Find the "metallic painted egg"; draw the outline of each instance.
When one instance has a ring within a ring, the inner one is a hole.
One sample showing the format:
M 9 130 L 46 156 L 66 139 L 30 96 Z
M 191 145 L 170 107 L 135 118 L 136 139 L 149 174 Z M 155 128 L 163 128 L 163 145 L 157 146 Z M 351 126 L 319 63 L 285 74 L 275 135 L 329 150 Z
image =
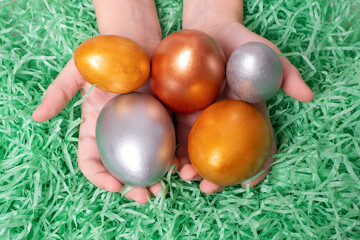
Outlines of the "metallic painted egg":
M 275 51 L 265 44 L 258 42 L 249 42 L 237 48 L 231 55 L 228 61 L 226 70 L 227 80 L 230 89 L 242 100 L 251 103 L 265 102 L 274 96 L 281 86 L 283 75 L 283 70 L 281 61 Z
M 197 30 L 189 29 L 185 29 L 171 34 L 161 41 L 153 53 L 151 61 L 151 74 L 150 85 L 154 95 L 172 111 L 186 114 L 202 110 L 215 101 L 225 84 L 225 71 L 226 69 L 225 58 L 221 49 L 215 41 L 207 34 Z
M 159 180 L 168 170 L 174 157 L 175 147 L 175 133 L 172 119 L 163 105 L 153 97 L 146 94 L 134 92 L 118 96 L 109 101 L 102 110 L 97 121 L 96 130 L 96 141 L 103 164 L 112 175 L 121 182 L 133 186 L 149 186 Z
M 188 151 L 190 160 L 197 173 L 205 179 L 221 186 L 228 186 L 240 183 L 256 174 L 267 158 L 270 146 L 270 131 L 264 116 L 254 107 L 247 103 L 237 100 L 231 100 L 227 99 L 214 103 L 207 108 L 199 115 L 191 129 L 188 141 Z
M 99 35 L 91 38 L 85 41 L 78 46 L 74 53 L 74 61 L 77 69 L 84 79 L 91 84 L 97 84 L 97 87 L 103 90 L 120 94 L 121 93 L 128 93 L 137 89 L 147 81 L 150 73 L 150 61 L 148 56 L 139 44 L 133 41 L 123 37 L 111 35 Z

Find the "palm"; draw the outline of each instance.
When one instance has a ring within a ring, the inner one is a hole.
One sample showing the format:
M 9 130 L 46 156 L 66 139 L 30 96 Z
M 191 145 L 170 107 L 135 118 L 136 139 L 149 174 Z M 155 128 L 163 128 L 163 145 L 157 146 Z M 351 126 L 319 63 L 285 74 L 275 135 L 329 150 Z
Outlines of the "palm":
M 207 33 L 216 40 L 224 51 L 226 59 L 228 59 L 232 52 L 239 46 L 247 42 L 255 41 L 264 43 L 273 48 L 278 54 L 280 52 L 273 43 L 262 37 L 250 31 L 241 24 L 237 22 L 227 23 L 223 25 L 219 24 L 208 27 L 201 26 L 201 27 L 189 24 L 189 28 L 193 28 L 201 30 Z M 177 127 L 176 128 L 178 140 L 181 144 L 178 149 L 177 153 L 180 163 L 180 177 L 186 180 L 202 179 L 197 174 L 195 170 L 190 163 L 187 151 L 187 140 L 191 127 L 199 113 L 188 115 L 177 115 L 176 117 Z M 286 58 L 282 57 L 281 61 L 283 65 L 284 76 L 283 80 L 282 89 L 290 96 L 300 101 L 310 101 L 313 97 L 311 90 L 306 86 L 297 70 Z M 266 170 L 262 174 L 255 179 L 246 183 L 254 186 L 263 181 L 270 169 L 269 167 L 274 160 L 273 158 L 268 157 L 260 171 Z M 222 187 L 212 183 L 205 179 L 200 183 L 200 188 L 204 193 L 209 193 L 222 190 Z M 271 139 L 274 135 L 270 120 L 267 113 L 265 103 L 255 104 L 253 105 L 262 112 L 266 119 L 271 130 Z M 236 99 L 236 96 L 230 91 L 228 87 L 225 87 L 224 91 L 220 94 L 219 99 Z M 272 140 L 272 144 L 269 152 L 269 156 L 275 154 L 277 150 L 276 142 Z

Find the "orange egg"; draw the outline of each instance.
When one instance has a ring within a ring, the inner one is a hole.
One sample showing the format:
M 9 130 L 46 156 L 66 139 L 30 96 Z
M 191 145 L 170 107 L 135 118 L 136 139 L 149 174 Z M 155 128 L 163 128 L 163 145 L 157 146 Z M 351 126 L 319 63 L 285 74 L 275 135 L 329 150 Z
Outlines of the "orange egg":
M 225 82 L 225 59 L 222 51 L 215 41 L 209 35 L 197 30 L 181 30 L 171 34 L 161 41 L 153 53 L 151 61 L 151 76 L 150 85 L 154 95 L 158 98 L 170 109 L 175 112 L 182 113 L 190 113 L 201 110 L 205 108 L 216 100 Z
M 103 35 L 90 38 L 79 45 L 74 54 L 74 61 L 77 68 L 81 75 L 91 84 L 97 84 L 98 87 L 106 91 L 112 92 L 120 94 L 130 92 L 138 88 L 146 82 L 150 73 L 150 62 L 149 58 L 142 48 L 136 43 L 129 39 L 117 36 L 109 35 Z
M 270 144 L 270 132 L 266 121 L 262 114 L 255 108 L 247 103 L 237 100 L 223 100 L 213 104 L 204 110 L 196 120 L 190 132 L 188 143 L 188 150 L 190 161 L 200 176 L 209 181 L 222 186 L 227 186 L 237 184 L 255 175 L 263 164 L 268 155 Z

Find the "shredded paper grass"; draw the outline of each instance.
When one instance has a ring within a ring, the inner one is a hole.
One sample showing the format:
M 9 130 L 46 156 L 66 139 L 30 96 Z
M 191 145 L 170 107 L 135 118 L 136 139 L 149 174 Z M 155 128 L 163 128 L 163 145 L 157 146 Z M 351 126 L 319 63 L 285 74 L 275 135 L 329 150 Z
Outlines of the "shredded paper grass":
M 254 188 L 227 187 L 221 193 L 203 194 L 199 189 L 199 182 L 186 182 L 181 180 L 178 173 L 166 175 L 162 181 L 168 192 L 152 198 L 148 204 L 140 205 L 123 197 L 120 193 L 110 193 L 97 188 L 84 177 L 78 168 L 77 157 L 78 132 L 81 119 L 80 93 L 76 95 L 59 115 L 44 123 L 37 123 L 32 120 L 31 114 L 40 102 L 47 88 L 73 54 L 76 47 L 83 41 L 98 34 L 94 10 L 91 1 L 61 0 L 0 0 L 0 239 L 360 239 L 360 17 L 360 2 L 356 0 L 306 0 L 248 0 L 244 2 L 244 26 L 276 43 L 283 53 L 298 69 L 315 94 L 314 101 L 307 103 L 301 103 L 289 97 L 281 91 L 268 102 L 268 110 L 274 129 L 279 149 L 274 166 L 264 182 Z M 156 0 L 163 37 L 181 28 L 182 14 L 182 0 Z

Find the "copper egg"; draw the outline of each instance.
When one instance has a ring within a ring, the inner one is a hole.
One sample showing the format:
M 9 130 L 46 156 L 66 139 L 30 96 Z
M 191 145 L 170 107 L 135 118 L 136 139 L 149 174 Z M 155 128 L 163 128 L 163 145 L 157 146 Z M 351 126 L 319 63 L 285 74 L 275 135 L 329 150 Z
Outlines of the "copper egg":
M 151 76 L 150 85 L 154 95 L 166 105 L 171 110 L 175 112 L 187 114 L 204 109 L 216 100 L 224 85 L 226 67 L 224 54 L 214 39 L 202 32 L 197 30 L 182 30 L 172 33 L 163 39 L 153 53 L 151 61 Z

